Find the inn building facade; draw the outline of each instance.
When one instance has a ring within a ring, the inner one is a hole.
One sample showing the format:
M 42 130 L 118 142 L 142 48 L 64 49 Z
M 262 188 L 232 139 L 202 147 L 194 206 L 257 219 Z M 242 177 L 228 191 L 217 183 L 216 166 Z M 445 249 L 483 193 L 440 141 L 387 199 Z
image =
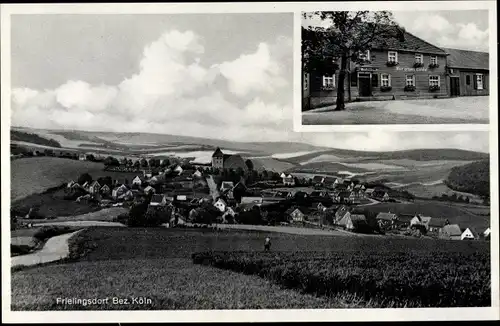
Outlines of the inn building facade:
M 429 43 L 404 30 L 400 39 L 394 40 L 383 46 L 375 46 L 360 57 L 361 63 L 349 62 L 349 71 L 344 82 L 345 100 L 349 101 L 442 98 L 452 96 L 451 87 L 455 95 L 478 95 L 487 93 L 484 89 L 486 84 L 487 74 L 484 70 L 484 64 L 472 64 L 478 70 L 470 70 L 471 65 L 464 65 L 462 60 L 448 61 L 449 50 L 455 58 L 455 53 L 449 49 L 443 49 Z M 339 71 L 315 73 L 304 72 L 302 77 L 303 91 L 303 110 L 332 104 L 336 101 Z M 466 71 L 474 74 L 477 84 L 466 84 L 469 77 L 461 76 Z M 460 89 L 465 89 L 457 93 L 455 76 L 459 76 Z M 468 90 L 472 87 L 465 86 L 473 86 L 475 91 Z
M 448 48 L 443 49 L 448 53 L 447 60 L 447 82 L 450 96 L 476 96 L 489 95 L 489 53 L 485 52 L 472 51 Z

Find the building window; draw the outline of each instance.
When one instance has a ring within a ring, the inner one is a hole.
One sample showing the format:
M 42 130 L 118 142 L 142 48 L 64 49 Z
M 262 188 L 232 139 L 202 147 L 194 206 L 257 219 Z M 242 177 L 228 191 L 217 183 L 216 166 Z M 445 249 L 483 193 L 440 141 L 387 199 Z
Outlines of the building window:
M 387 87 L 391 86 L 391 78 L 390 74 L 381 74 L 381 86 L 383 87 Z
M 440 76 L 438 75 L 433 75 L 429 76 L 429 86 L 434 86 L 439 87 L 440 85 Z
M 438 62 L 437 57 L 438 56 L 431 56 L 430 59 L 430 64 L 433 65 L 437 65 Z
M 306 74 L 304 74 L 304 84 L 303 88 L 304 90 L 308 90 L 309 86 L 309 76 L 306 72 Z
M 370 61 L 370 50 L 366 50 L 364 53 L 360 53 L 359 58 L 360 59 L 364 61 Z
M 470 75 L 466 75 L 466 85 L 470 85 L 471 83 L 471 76 Z
M 483 89 L 483 75 L 481 74 L 476 74 L 476 82 L 477 86 L 476 89 L 481 90 Z
M 388 61 L 391 62 L 398 62 L 398 53 L 395 51 L 388 51 Z
M 405 78 L 406 82 L 405 85 L 408 86 L 413 86 L 414 88 L 415 84 L 415 75 L 406 75 L 406 80 Z
M 423 54 L 415 54 L 415 63 L 423 63 Z
M 323 76 L 323 88 L 328 89 L 333 89 L 335 86 L 335 80 L 334 76 Z

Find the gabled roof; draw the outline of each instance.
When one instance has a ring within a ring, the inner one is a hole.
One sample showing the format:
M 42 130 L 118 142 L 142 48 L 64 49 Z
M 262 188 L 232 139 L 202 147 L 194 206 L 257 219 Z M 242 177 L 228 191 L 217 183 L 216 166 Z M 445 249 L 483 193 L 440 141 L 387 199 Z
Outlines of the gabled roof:
M 223 157 L 224 155 L 220 149 L 221 148 L 217 147 L 212 156 L 213 157 Z
M 485 52 L 482 52 L 465 50 L 449 48 L 444 48 L 442 49 L 450 54 L 447 58 L 447 66 L 451 68 L 479 69 L 482 70 L 489 70 L 489 53 Z
M 402 222 L 409 222 L 416 216 L 413 214 L 398 214 L 397 219 L 397 221 Z
M 431 218 L 428 225 L 430 226 L 428 227 L 436 227 L 440 228 L 445 226 L 446 220 L 447 219 L 441 218 Z
M 242 155 L 235 154 L 237 155 L 230 155 L 226 158 L 225 156 L 224 159 L 224 168 L 227 169 L 235 169 L 235 170 L 239 168 L 243 169 L 243 171 L 247 171 L 248 169 L 247 164 L 246 166 L 244 159 L 240 156 Z
M 447 234 L 451 236 L 461 236 L 462 232 L 458 224 L 449 224 L 451 225 L 447 225 L 442 228 L 442 232 Z
M 375 49 L 386 49 L 424 53 L 434 54 L 441 55 L 446 55 L 446 52 L 442 49 L 412 34 L 407 31 L 397 27 L 394 27 L 396 32 L 399 30 L 400 38 L 394 38 L 386 39 L 377 44 L 372 47 Z
M 319 176 L 314 176 L 312 180 L 315 182 L 323 182 L 324 178 L 325 177 Z
M 384 220 L 391 221 L 397 218 L 396 214 L 391 213 L 381 212 L 376 217 L 377 220 Z
M 475 238 L 479 238 L 479 234 L 475 228 L 473 227 L 469 227 L 465 229 L 464 232 L 468 229 L 472 234 L 474 237 Z

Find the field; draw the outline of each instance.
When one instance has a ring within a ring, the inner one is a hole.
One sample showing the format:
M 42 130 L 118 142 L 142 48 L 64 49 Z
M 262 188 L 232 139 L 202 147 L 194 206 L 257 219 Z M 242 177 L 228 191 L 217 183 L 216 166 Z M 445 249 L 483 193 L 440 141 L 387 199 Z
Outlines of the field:
M 449 219 L 450 223 L 454 224 L 458 224 L 462 227 L 467 227 L 471 226 L 476 228 L 480 233 L 490 226 L 489 207 L 479 207 L 472 205 L 461 204 L 441 202 L 429 200 L 417 200 L 412 203 L 381 203 L 365 207 L 369 210 L 376 212 L 389 212 L 399 214 L 414 214 L 419 213 L 428 216 Z
M 272 252 L 280 256 L 292 255 L 298 252 L 310 256 L 323 256 L 345 253 L 355 258 L 361 251 L 389 255 L 398 252 L 414 251 L 418 255 L 433 255 L 439 252 L 457 253 L 464 252 L 463 260 L 473 259 L 466 254 L 473 251 L 489 255 L 488 244 L 483 242 L 460 242 L 413 239 L 354 237 L 311 236 L 258 232 L 199 229 L 185 229 L 92 227 L 79 233 L 71 243 L 74 252 L 85 253 L 74 261 L 52 263 L 45 266 L 36 266 L 12 272 L 12 310 L 84 309 L 194 309 L 277 308 L 316 308 L 381 307 L 382 301 L 366 300 L 359 295 L 347 292 L 328 297 L 318 297 L 287 289 L 257 276 L 244 275 L 207 266 L 194 265 L 191 261 L 191 254 L 208 250 L 252 253 L 256 255 L 261 255 L 265 237 L 270 236 L 273 242 Z M 140 305 L 119 306 L 103 305 L 86 307 L 57 305 L 54 298 L 61 297 L 113 297 L 142 296 L 152 298 L 152 306 L 146 308 Z
M 233 252 L 205 252 L 193 254 L 193 262 L 199 264 L 209 264 L 213 266 L 252 275 L 258 275 L 286 287 L 321 296 L 333 297 L 346 292 L 368 301 L 374 301 L 385 307 L 449 307 L 470 306 L 474 307 L 491 305 L 491 295 L 489 253 L 478 253 L 472 248 L 467 251 L 439 251 L 431 253 L 423 251 L 417 252 L 399 250 L 390 253 L 374 251 L 344 252 L 340 251 L 332 253 L 319 252 L 275 253 Z
M 50 157 L 37 157 L 33 158 L 25 158 L 11 161 L 11 200 L 14 201 L 33 194 L 43 192 L 49 188 L 58 186 L 62 183 L 77 179 L 82 173 L 87 172 L 93 175 L 102 171 L 103 165 L 99 163 Z

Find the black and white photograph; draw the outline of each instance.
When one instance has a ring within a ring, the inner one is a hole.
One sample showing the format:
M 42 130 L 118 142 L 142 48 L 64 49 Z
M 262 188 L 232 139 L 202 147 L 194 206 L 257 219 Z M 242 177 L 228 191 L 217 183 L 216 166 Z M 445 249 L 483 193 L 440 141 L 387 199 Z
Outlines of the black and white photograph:
M 431 11 L 324 11 L 304 12 L 301 17 L 302 97 L 302 125 L 308 125 L 453 124 L 488 124 L 490 87 L 489 68 L 489 37 L 488 10 L 435 10 Z
M 488 71 L 488 10 L 458 14 L 434 12 L 436 24 L 451 31 L 439 38 L 431 25 L 428 32 L 407 17 L 408 32 L 402 27 L 402 17 L 385 11 L 314 11 L 314 5 L 260 4 L 259 11 L 241 3 L 226 7 L 222 4 L 169 6 L 99 5 L 40 7 L 2 7 L 2 268 L 7 277 L 2 277 L 3 315 L 14 321 L 68 322 L 79 319 L 90 321 L 242 321 L 498 319 L 498 161 L 496 119 L 489 122 L 489 102 L 496 101 L 496 86 Z M 299 93 L 307 107 L 301 118 L 332 124 L 436 124 L 436 130 L 388 130 L 367 126 L 352 131 L 308 132 L 294 130 Z M 331 27 L 305 28 L 304 17 L 319 26 L 332 17 L 335 24 L 353 23 L 364 17 L 372 21 L 354 32 L 338 35 L 345 46 L 327 42 L 336 32 Z M 377 49 L 373 42 L 385 40 L 408 48 L 387 47 L 400 61 L 388 68 L 387 50 Z M 423 70 L 404 71 L 420 51 Z M 371 27 L 384 28 L 383 38 L 363 39 Z M 467 29 L 459 39 L 453 32 L 456 26 Z M 412 72 L 414 91 L 404 90 Z M 447 123 L 462 123 L 462 129 L 447 129 Z M 428 87 L 432 76 L 438 76 L 437 87 Z M 455 94 L 450 96 L 450 81 L 456 79 Z M 353 59 L 362 52 L 369 64 Z M 469 127 L 475 124 L 487 124 L 480 130 Z M 300 54 L 307 42 L 307 57 Z

